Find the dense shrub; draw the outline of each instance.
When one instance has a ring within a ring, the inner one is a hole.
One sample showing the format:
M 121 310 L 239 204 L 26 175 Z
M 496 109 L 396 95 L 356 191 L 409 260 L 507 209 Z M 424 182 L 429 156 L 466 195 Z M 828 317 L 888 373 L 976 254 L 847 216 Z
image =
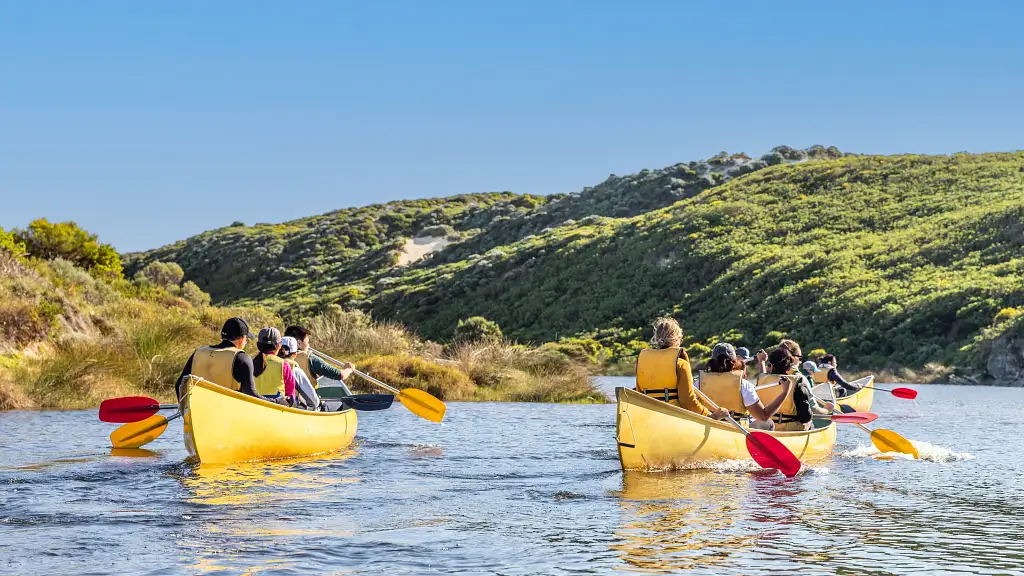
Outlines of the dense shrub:
M 73 222 L 51 223 L 44 218 L 33 221 L 26 230 L 16 230 L 15 235 L 17 240 L 25 245 L 28 255 L 42 259 L 63 258 L 92 272 L 111 278 L 122 278 L 122 263 L 119 255 L 110 245 L 99 243 L 95 234 L 90 234 Z
M 135 275 L 136 281 L 148 281 L 156 286 L 166 288 L 179 286 L 184 278 L 184 272 L 178 264 L 155 261 L 150 263 Z
M 502 333 L 498 324 L 480 316 L 476 316 L 460 320 L 455 328 L 454 335 L 455 340 L 461 342 L 479 342 L 496 341 L 502 339 Z

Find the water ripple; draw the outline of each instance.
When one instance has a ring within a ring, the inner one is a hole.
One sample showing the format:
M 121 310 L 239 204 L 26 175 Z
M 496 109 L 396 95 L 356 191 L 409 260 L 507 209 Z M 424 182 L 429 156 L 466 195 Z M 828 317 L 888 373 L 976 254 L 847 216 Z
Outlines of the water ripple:
M 844 426 L 835 457 L 806 465 L 802 474 L 789 480 L 745 460 L 693 465 L 680 470 L 649 473 L 620 472 L 614 443 L 614 407 L 450 403 L 446 426 L 430 425 L 401 409 L 361 414 L 359 440 L 340 454 L 284 462 L 200 468 L 185 459 L 179 426 L 142 450 L 113 453 L 106 444 L 111 427 L 96 421 L 94 412 L 0 413 L 0 487 L 0 574 L 407 574 L 601 574 L 617 572 L 663 574 L 1023 574 L 1024 462 L 1013 436 L 1024 402 L 1022 390 L 923 387 L 918 401 L 906 402 L 880 395 L 873 410 L 883 416 L 877 422 L 914 440 L 922 459 L 879 454 L 862 432 Z M 966 405 L 993 423 L 963 422 Z M 75 445 L 59 444 L 61 430 L 76 429 Z

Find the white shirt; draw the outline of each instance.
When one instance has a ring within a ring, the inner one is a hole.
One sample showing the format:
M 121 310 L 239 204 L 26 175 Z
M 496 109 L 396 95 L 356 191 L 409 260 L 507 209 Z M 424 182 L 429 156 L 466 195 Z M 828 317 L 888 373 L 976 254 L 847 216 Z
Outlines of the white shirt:
M 755 383 L 745 379 L 741 379 L 740 391 L 743 403 L 746 408 L 760 401 L 760 399 L 756 391 Z

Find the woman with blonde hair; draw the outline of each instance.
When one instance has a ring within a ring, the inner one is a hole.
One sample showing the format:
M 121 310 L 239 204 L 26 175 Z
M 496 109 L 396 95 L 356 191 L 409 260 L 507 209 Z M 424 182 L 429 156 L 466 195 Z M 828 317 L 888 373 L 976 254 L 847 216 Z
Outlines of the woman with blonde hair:
M 720 408 L 713 412 L 698 399 L 695 392 L 690 362 L 686 351 L 681 347 L 682 339 L 682 330 L 675 319 L 666 317 L 656 320 L 653 325 L 654 334 L 650 342 L 650 347 L 641 351 L 637 363 L 637 373 L 636 390 L 658 399 L 701 415 L 720 419 L 726 417 L 727 411 Z

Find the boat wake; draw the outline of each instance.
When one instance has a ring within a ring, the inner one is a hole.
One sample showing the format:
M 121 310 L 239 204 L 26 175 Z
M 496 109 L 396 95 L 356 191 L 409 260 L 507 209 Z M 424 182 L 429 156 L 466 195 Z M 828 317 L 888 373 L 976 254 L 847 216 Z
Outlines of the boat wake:
M 734 459 L 730 460 L 698 461 L 677 465 L 668 470 L 649 470 L 653 471 L 705 470 L 720 473 L 768 473 L 775 474 L 779 472 L 773 470 L 765 469 L 752 460 L 748 459 Z M 798 475 L 826 475 L 831 472 L 830 468 L 822 466 L 813 467 L 804 465 Z
M 911 441 L 918 450 L 920 460 L 938 463 L 945 463 L 972 460 L 976 457 L 969 453 L 961 453 L 942 446 L 935 445 L 921 441 Z M 910 455 L 899 453 L 882 453 L 873 445 L 860 446 L 844 452 L 839 457 L 850 458 L 898 459 L 911 460 L 915 459 Z

